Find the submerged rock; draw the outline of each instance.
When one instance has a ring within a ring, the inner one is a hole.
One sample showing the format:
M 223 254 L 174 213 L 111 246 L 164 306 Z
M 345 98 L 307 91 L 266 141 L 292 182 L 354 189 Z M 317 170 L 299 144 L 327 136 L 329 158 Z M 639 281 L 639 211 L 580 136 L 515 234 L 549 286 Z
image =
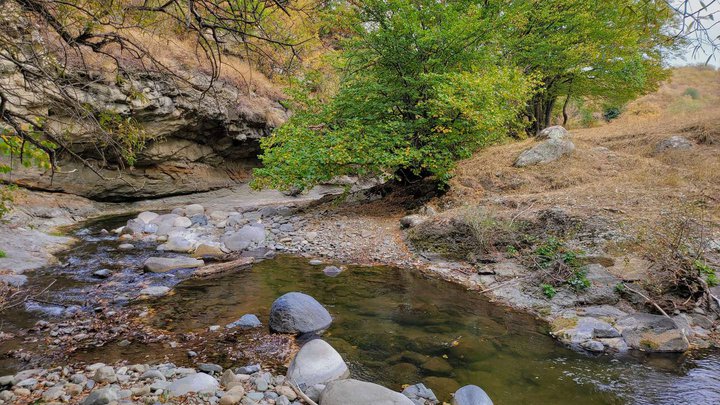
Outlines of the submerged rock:
M 170 292 L 170 288 L 165 286 L 151 286 L 141 290 L 139 293 L 140 296 L 158 297 L 166 295 Z
M 454 395 L 452 405 L 492 405 L 493 403 L 489 396 L 480 387 L 473 385 L 466 385 L 457 390 Z
M 333 321 L 328 311 L 316 300 L 311 296 L 298 292 L 290 292 L 278 298 L 271 306 L 269 325 L 272 331 L 283 333 L 304 333 L 321 331 L 328 328 Z
M 571 154 L 575 150 L 575 146 L 569 139 L 549 139 L 521 153 L 513 165 L 519 167 L 524 167 L 532 165 L 543 164 L 549 163 L 554 161 L 565 155 Z
M 314 339 L 304 344 L 290 364 L 287 374 L 288 379 L 303 387 L 309 387 L 316 384 L 324 384 L 339 379 L 347 378 L 349 374 L 348 368 L 341 356 L 333 347 L 326 342 L 320 339 Z
M 144 263 L 144 270 L 155 273 L 162 273 L 177 269 L 184 269 L 195 268 L 203 266 L 204 262 L 201 260 L 185 257 L 170 258 L 160 257 L 150 257 Z
M 337 276 L 338 275 L 342 272 L 342 269 L 335 266 L 328 266 L 323 269 L 323 273 L 328 276 L 333 277 Z
M 319 404 L 322 405 L 414 405 L 414 403 L 406 396 L 376 384 L 352 379 L 338 380 L 329 383 L 320 395 Z
M 226 328 L 234 328 L 238 327 L 242 329 L 249 329 L 259 327 L 263 325 L 256 315 L 252 314 L 245 314 L 238 320 L 227 325 L 226 324 Z
M 413 385 L 409 386 L 402 391 L 402 394 L 406 396 L 415 402 L 419 403 L 424 404 L 428 402 L 434 404 L 440 403 L 432 390 L 428 388 L 424 384 L 420 383 Z

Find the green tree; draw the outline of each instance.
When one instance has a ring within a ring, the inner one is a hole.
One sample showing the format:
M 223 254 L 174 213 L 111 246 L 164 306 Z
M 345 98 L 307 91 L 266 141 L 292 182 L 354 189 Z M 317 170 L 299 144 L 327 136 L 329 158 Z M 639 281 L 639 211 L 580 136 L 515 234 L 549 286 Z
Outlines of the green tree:
M 344 45 L 341 68 L 343 77 L 337 94 L 329 103 L 323 104 L 306 95 L 295 97 L 294 118 L 262 142 L 264 167 L 256 170 L 255 187 L 305 188 L 340 175 L 394 175 L 405 177 L 435 175 L 442 181 L 447 180 L 456 160 L 470 156 L 477 148 L 498 141 L 506 135 L 524 106 L 531 87 L 526 75 L 511 66 L 502 66 L 497 59 L 498 53 L 494 45 L 497 21 L 490 17 L 495 14 L 491 8 L 475 1 L 395 0 L 369 0 L 357 5 L 356 36 Z
M 525 112 L 533 132 L 548 127 L 558 99 L 564 101 L 563 111 L 571 97 L 594 99 L 608 105 L 621 105 L 643 94 L 654 90 L 667 75 L 663 67 L 663 52 L 671 50 L 675 39 L 665 34 L 668 28 L 675 20 L 677 14 L 663 1 L 641 0 L 593 1 L 569 0 L 535 0 L 512 2 L 500 0 L 506 5 L 499 8 L 509 23 L 503 26 L 502 44 L 504 59 L 538 78 L 539 82 Z

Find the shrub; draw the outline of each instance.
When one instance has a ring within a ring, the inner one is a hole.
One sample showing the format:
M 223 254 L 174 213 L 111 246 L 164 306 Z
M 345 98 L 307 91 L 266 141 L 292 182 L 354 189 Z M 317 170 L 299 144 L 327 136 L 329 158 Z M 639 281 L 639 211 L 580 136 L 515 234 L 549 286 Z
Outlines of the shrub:
M 700 94 L 698 90 L 694 88 L 690 87 L 689 87 L 684 91 L 683 96 L 689 96 L 694 100 L 699 100 L 700 98 Z
M 665 215 L 659 220 L 640 226 L 637 238 L 637 245 L 642 255 L 652 264 L 650 277 L 643 283 L 651 298 L 668 311 L 679 309 L 691 309 L 700 304 L 711 305 L 709 287 L 718 284 L 717 270 L 720 266 L 715 257 L 707 254 L 707 235 L 712 235 L 716 225 L 706 217 L 704 204 L 696 203 Z
M 613 106 L 609 106 L 611 107 L 606 107 L 603 112 L 603 116 L 606 121 L 608 121 L 608 122 L 620 117 L 621 113 L 621 108 Z
M 3 250 L 0 249 L 0 258 L 4 258 L 7 257 L 7 253 Z
M 590 287 L 591 283 L 586 276 L 586 271 L 582 269 L 580 258 L 583 252 L 568 248 L 562 241 L 554 237 L 550 237 L 542 243 L 537 246 L 529 257 L 529 267 L 539 272 L 541 285 L 542 293 L 552 299 L 548 294 L 549 289 L 545 286 L 553 287 L 553 297 L 557 288 L 564 285 L 569 286 L 577 293 Z

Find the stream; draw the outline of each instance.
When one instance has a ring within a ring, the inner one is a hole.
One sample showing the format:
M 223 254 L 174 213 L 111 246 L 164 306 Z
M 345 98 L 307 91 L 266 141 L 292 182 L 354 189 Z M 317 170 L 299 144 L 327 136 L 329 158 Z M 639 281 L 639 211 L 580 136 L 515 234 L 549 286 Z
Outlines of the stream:
M 212 325 L 225 325 L 248 313 L 255 313 L 266 325 L 272 301 L 286 292 L 301 291 L 311 295 L 328 308 L 335 321 L 323 337 L 347 360 L 354 378 L 368 380 L 400 391 L 404 384 L 425 383 L 442 400 L 449 401 L 451 393 L 462 385 L 473 384 L 481 386 L 497 404 L 720 404 L 720 353 L 708 352 L 693 356 L 663 355 L 587 356 L 564 348 L 547 335 L 544 325 L 532 317 L 492 303 L 476 292 L 468 291 L 457 285 L 398 268 L 350 266 L 335 278 L 324 275 L 321 267 L 311 266 L 305 258 L 282 256 L 257 263 L 250 268 L 210 279 L 189 279 L 189 270 L 167 274 L 142 274 L 137 269 L 144 258 L 157 255 L 153 245 L 137 244 L 134 250 L 119 251 L 116 236 L 99 232 L 125 224 L 127 217 L 114 217 L 87 223 L 73 231 L 81 242 L 60 257 L 60 264 L 28 274 L 31 286 L 42 287 L 54 282 L 46 295 L 46 303 L 29 303 L 25 308 L 4 315 L 3 328 L 10 331 L 29 327 L 41 319 L 53 321 L 69 311 L 91 311 L 99 300 L 114 305 L 138 305 L 132 300 L 139 289 L 150 284 L 174 287 L 174 294 L 141 303 L 152 309 L 146 321 L 155 327 L 181 333 L 204 331 Z M 105 347 L 83 353 L 82 361 L 108 361 L 109 357 L 138 362 L 162 361 L 173 349 L 132 344 L 125 347 Z M 19 366 L 3 358 L 0 362 L 0 375 L 9 374 Z M 92 274 L 100 269 L 109 269 L 113 276 L 101 280 Z M 10 349 L 7 341 L 0 348 L 3 353 Z M 177 361 L 190 361 L 182 352 Z

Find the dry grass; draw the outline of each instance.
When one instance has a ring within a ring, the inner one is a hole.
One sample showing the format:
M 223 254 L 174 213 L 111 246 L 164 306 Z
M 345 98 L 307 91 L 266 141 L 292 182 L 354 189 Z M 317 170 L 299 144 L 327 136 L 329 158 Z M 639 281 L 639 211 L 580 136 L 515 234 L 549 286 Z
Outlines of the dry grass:
M 60 46 L 60 41 L 47 30 L 46 44 L 54 45 L 52 49 L 64 65 L 80 70 L 89 70 L 103 78 L 106 82 L 111 83 L 117 80 L 117 63 L 126 71 L 149 72 L 171 72 L 183 81 L 204 87 L 212 73 L 212 62 L 205 51 L 199 47 L 197 41 L 163 23 L 158 23 L 145 29 L 129 28 L 119 30 L 120 34 L 138 47 L 145 57 L 138 57 L 136 53 L 125 50 L 116 45 L 110 45 L 103 49 L 111 56 L 92 52 L 83 48 L 80 53 L 73 49 L 65 49 Z M 235 88 L 241 93 L 237 101 L 238 108 L 264 115 L 269 124 L 279 125 L 284 119 L 277 115 L 276 102 L 285 98 L 282 90 L 263 74 L 240 57 L 229 55 L 222 55 L 220 62 L 218 82 Z
M 450 191 L 441 202 L 450 206 L 462 203 L 495 203 L 516 210 L 520 207 L 530 207 L 534 210 L 558 206 L 580 216 L 610 216 L 620 221 L 658 217 L 688 203 L 701 200 L 707 204 L 711 218 L 720 221 L 720 107 L 715 107 L 720 99 L 720 75 L 717 71 L 682 67 L 676 71 L 672 79 L 657 92 L 635 102 L 628 109 L 634 112 L 601 127 L 572 130 L 577 150 L 573 155 L 549 164 L 526 168 L 513 168 L 512 164 L 519 153 L 536 142 L 531 140 L 488 148 L 460 164 Z M 669 152 L 657 155 L 653 152 L 656 144 L 673 135 L 682 135 L 698 143 L 690 150 Z M 688 86 L 698 88 L 704 103 L 698 111 L 673 112 L 677 105 L 691 98 L 682 94 Z

